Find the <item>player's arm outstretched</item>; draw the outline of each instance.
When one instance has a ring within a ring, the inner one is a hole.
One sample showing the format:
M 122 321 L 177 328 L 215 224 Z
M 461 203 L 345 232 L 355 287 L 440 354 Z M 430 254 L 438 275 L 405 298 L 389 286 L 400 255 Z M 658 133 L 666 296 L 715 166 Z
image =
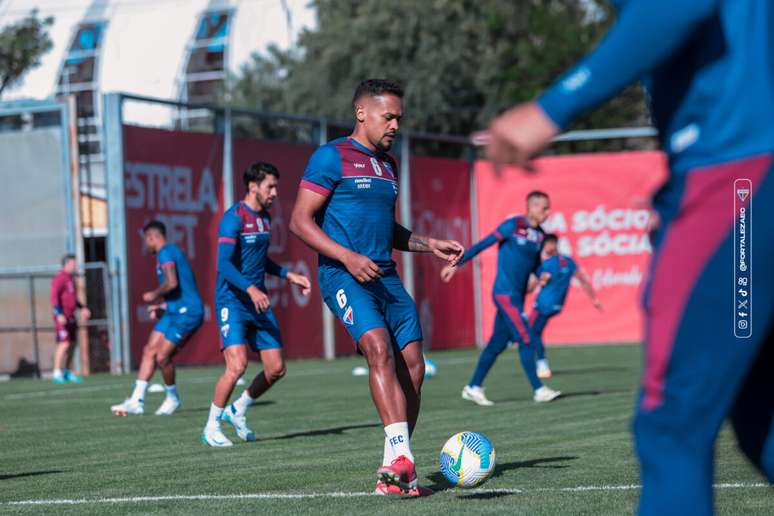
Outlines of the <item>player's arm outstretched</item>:
M 311 283 L 308 277 L 301 274 L 290 271 L 286 268 L 278 264 L 268 257 L 266 259 L 266 273 L 285 279 L 290 283 L 302 287 L 302 295 L 309 295 L 311 291 Z
M 393 239 L 393 248 L 401 251 L 414 252 L 431 252 L 436 256 L 447 262 L 451 266 L 455 266 L 463 256 L 464 248 L 460 243 L 454 240 L 447 240 L 437 239 L 430 237 L 417 235 L 395 221 Z
M 499 225 L 497 229 L 475 244 L 466 250 L 458 262 L 453 265 L 448 265 L 443 268 L 441 272 L 441 278 L 443 282 L 449 282 L 457 271 L 457 269 L 472 259 L 486 249 L 503 240 L 503 235 L 508 234 L 513 231 L 513 224 L 510 218 Z
M 580 114 L 597 106 L 656 67 L 690 37 L 696 27 L 707 20 L 716 9 L 719 0 L 630 0 L 620 8 L 618 19 L 601 43 L 587 56 L 563 76 L 537 100 L 516 106 L 493 121 L 487 132 L 474 135 L 474 142 L 487 146 L 487 157 L 496 164 L 511 163 L 528 168 L 530 158 L 547 145 L 556 134 Z
M 350 274 L 360 282 L 367 282 L 378 278 L 383 275 L 382 269 L 366 256 L 354 252 L 339 244 L 332 239 L 320 228 L 315 219 L 316 212 L 320 211 L 327 200 L 326 196 L 301 187 L 298 192 L 289 227 L 290 231 L 316 252 L 343 264 Z
M 143 294 L 142 298 L 145 303 L 153 303 L 161 299 L 165 295 L 174 290 L 178 287 L 178 278 L 176 270 L 175 262 L 171 260 L 167 261 L 163 260 L 161 253 L 163 249 L 160 253 L 159 259 L 162 263 L 162 269 L 164 276 L 164 280 L 160 286 L 156 289 Z
M 601 303 L 597 297 L 594 289 L 591 283 L 587 274 L 581 269 L 579 268 L 575 271 L 574 276 L 579 282 L 581 286 L 584 291 L 589 297 L 594 307 L 601 311 L 603 308 Z

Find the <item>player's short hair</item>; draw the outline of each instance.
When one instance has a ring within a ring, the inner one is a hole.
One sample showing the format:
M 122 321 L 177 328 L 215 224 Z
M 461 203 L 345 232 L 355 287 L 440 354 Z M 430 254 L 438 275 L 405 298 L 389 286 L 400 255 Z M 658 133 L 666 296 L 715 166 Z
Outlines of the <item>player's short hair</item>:
M 355 91 L 352 101 L 353 110 L 356 106 L 357 102 L 361 97 L 366 96 L 374 97 L 386 94 L 390 94 L 402 99 L 404 95 L 404 91 L 401 85 L 394 81 L 387 79 L 367 79 L 360 82 Z
M 277 168 L 273 165 L 269 163 L 261 161 L 256 161 L 248 166 L 244 172 L 243 179 L 245 189 L 248 189 L 249 183 L 254 182 L 259 184 L 264 180 L 267 175 L 272 175 L 279 180 L 280 174 Z
M 70 260 L 74 260 L 76 259 L 76 255 L 72 253 L 67 253 L 62 256 L 61 261 L 61 265 L 63 266 Z
M 151 230 L 155 230 L 159 232 L 162 236 L 166 237 L 166 227 L 161 221 L 155 220 L 150 220 L 143 228 L 143 233 L 146 233 Z
M 548 199 L 549 195 L 546 193 L 542 191 L 536 190 L 532 190 L 534 191 L 529 192 L 526 197 L 526 201 L 529 202 L 534 199 L 539 198 L 544 198 Z
M 544 239 L 543 240 L 544 244 L 550 242 L 558 243 L 558 237 L 556 234 L 552 233 L 548 233 L 544 235 Z

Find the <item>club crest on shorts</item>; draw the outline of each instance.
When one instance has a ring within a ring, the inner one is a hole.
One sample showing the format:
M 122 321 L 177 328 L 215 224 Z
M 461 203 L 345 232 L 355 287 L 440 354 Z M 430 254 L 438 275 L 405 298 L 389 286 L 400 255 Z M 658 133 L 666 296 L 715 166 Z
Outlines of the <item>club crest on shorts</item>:
M 738 189 L 737 190 L 737 194 L 739 198 L 742 202 L 745 202 L 748 197 L 751 191 L 747 188 L 740 188 Z
M 346 309 L 344 314 L 342 318 L 343 322 L 348 325 L 353 325 L 354 323 L 353 314 L 353 310 L 351 306 L 348 306 Z

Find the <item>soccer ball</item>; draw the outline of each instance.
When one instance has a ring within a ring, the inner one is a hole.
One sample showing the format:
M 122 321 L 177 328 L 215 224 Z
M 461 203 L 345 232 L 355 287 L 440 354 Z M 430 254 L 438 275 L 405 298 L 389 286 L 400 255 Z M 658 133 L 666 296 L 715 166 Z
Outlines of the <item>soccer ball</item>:
M 440 470 L 447 480 L 455 486 L 466 488 L 478 486 L 484 482 L 493 472 L 496 460 L 495 450 L 490 441 L 484 435 L 474 432 L 462 432 L 453 436 L 445 443 L 440 455 Z

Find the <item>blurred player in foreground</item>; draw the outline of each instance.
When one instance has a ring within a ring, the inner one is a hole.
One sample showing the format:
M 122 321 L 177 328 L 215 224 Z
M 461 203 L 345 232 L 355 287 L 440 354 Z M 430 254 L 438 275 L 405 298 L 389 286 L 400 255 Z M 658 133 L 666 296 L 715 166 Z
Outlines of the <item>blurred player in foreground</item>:
M 539 284 L 540 290 L 535 300 L 534 307 L 528 318 L 532 333 L 537 362 L 537 376 L 542 379 L 550 378 L 552 374 L 545 352 L 542 335 L 549 320 L 559 314 L 563 307 L 572 279 L 575 278 L 590 299 L 595 308 L 602 311 L 602 305 L 596 295 L 587 275 L 570 256 L 560 254 L 558 250 L 558 237 L 552 233 L 545 236 L 542 254 L 545 258 L 535 273 L 536 277 L 532 278 L 528 287 L 528 291 L 533 291 Z
M 56 346 L 52 379 L 54 384 L 81 383 L 82 379 L 69 370 L 77 340 L 77 323 L 76 310 L 80 309 L 81 320 L 88 320 L 91 316 L 91 311 L 78 300 L 74 277 L 77 267 L 76 256 L 68 253 L 62 259 L 62 269 L 56 274 L 51 283 L 50 297 L 55 326 Z
M 526 216 L 512 216 L 504 221 L 490 234 L 467 250 L 457 266 L 447 266 L 440 272 L 443 282 L 449 282 L 459 266 L 463 265 L 489 247 L 498 243 L 497 272 L 492 290 L 493 301 L 497 309 L 492 336 L 482 352 L 470 381 L 463 389 L 461 397 L 484 407 L 495 404 L 486 397 L 482 384 L 497 358 L 508 346 L 509 342 L 517 342 L 520 362 L 533 391 L 533 400 L 538 403 L 549 402 L 558 397 L 561 393 L 544 385 L 537 376 L 535 358 L 535 340 L 524 310 L 524 300 L 531 275 L 538 269 L 544 236 L 541 225 L 549 215 L 550 205 L 548 194 L 540 191 L 533 191 L 526 196 Z
M 403 115 L 402 88 L 392 81 L 371 79 L 360 83 L 353 97 L 355 128 L 350 137 L 334 140 L 318 148 L 308 163 L 298 194 L 290 229 L 320 256 L 318 273 L 323 300 L 341 320 L 367 361 L 371 394 L 385 430 L 383 464 L 377 471 L 376 494 L 406 493 L 412 495 L 425 495 L 424 488 L 418 488 L 414 459 L 410 447 L 410 437 L 418 419 L 424 368 L 421 329 L 415 303 L 404 288 L 392 259 L 392 251 L 430 252 L 452 264 L 457 262 L 464 250 L 459 243 L 416 235 L 395 221 L 395 205 L 398 195 L 397 164 L 387 153 L 395 138 Z
M 653 257 L 644 303 L 646 344 L 643 376 L 633 426 L 643 485 L 639 510 L 642 515 L 688 514 L 705 515 L 713 512 L 714 444 L 723 421 L 729 416 L 742 451 L 774 483 L 774 333 L 774 170 L 774 2 L 767 0 L 620 0 L 618 19 L 600 45 L 535 101 L 519 105 L 493 121 L 487 133 L 473 136 L 476 141 L 488 144 L 487 156 L 497 164 L 512 163 L 522 166 L 583 112 L 596 106 L 640 78 L 650 93 L 651 109 L 662 146 L 669 158 L 670 177 L 653 199 L 660 226 L 652 233 Z
M 234 444 L 221 432 L 221 419 L 234 426 L 238 437 L 244 441 L 256 441 L 256 434 L 247 426 L 246 413 L 249 406 L 285 375 L 285 367 L 279 326 L 271 307 L 265 284 L 265 274 L 272 274 L 302 288 L 302 294 L 310 294 L 311 284 L 307 277 L 287 270 L 269 258 L 268 253 L 271 237 L 271 218 L 268 211 L 277 196 L 279 172 L 272 164 L 258 161 L 250 165 L 243 174 L 246 197 L 224 213 L 219 226 L 217 267 L 216 310 L 220 331 L 221 349 L 226 363 L 225 370 L 216 383 L 208 419 L 201 436 L 202 443 L 215 447 L 228 447 Z M 226 406 L 237 382 L 245 373 L 248 361 L 247 346 L 259 354 L 264 368 L 235 402 Z
M 172 359 L 176 352 L 184 345 L 186 341 L 202 324 L 204 312 L 202 302 L 190 264 L 182 250 L 176 245 L 167 241 L 165 224 L 154 220 L 146 224 L 143 230 L 146 246 L 156 257 L 156 272 L 159 285 L 156 289 L 143 294 L 142 301 L 148 304 L 151 318 L 158 319 L 144 349 L 134 389 L 130 398 L 110 408 L 113 413 L 120 416 L 133 415 L 140 415 L 144 413 L 144 399 L 148 384 L 158 366 L 164 379 L 166 398 L 154 414 L 159 416 L 170 415 L 181 405 L 176 386 L 175 369 Z

